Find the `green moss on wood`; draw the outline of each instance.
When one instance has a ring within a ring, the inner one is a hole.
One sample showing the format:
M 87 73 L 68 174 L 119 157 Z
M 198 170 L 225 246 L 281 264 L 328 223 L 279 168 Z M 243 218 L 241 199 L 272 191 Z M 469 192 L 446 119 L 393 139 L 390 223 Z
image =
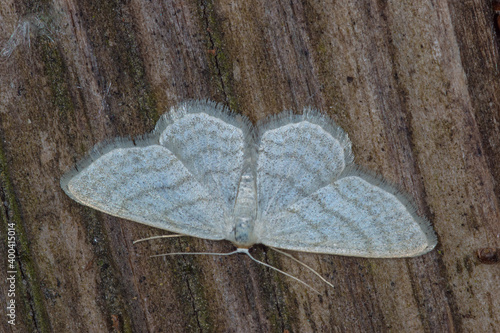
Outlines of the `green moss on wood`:
M 44 75 L 47 79 L 51 92 L 51 102 L 58 113 L 59 117 L 67 117 L 67 115 L 74 113 L 74 107 L 67 81 L 67 69 L 63 58 L 55 44 L 52 41 L 45 37 L 39 37 L 38 39 L 40 47 L 41 57 L 44 64 Z
M 41 290 L 40 283 L 37 278 L 36 270 L 30 252 L 27 236 L 23 224 L 19 207 L 15 198 L 15 193 L 10 179 L 3 147 L 0 144 L 0 194 L 2 201 L 6 203 L 1 211 L 1 216 L 2 222 L 0 226 L 3 235 L 7 235 L 8 224 L 13 224 L 16 232 L 16 259 L 15 263 L 16 277 L 16 313 L 17 315 L 16 322 L 22 321 L 26 327 L 31 331 L 44 332 L 50 332 L 50 322 L 45 307 L 43 294 Z M 20 318 L 21 313 L 25 315 L 25 318 Z M 2 248 L 7 249 L 6 243 Z M 6 242 L 4 238 L 1 243 Z

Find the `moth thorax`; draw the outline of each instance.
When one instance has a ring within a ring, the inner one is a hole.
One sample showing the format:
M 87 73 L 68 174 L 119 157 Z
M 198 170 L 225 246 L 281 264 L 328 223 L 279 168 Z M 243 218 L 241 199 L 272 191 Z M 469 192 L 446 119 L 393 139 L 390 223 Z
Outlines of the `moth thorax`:
M 247 170 L 243 174 L 240 182 L 234 210 L 234 219 L 235 224 L 234 233 L 235 245 L 240 246 L 250 246 L 254 244 L 253 235 L 253 227 L 256 216 L 256 193 L 255 178 L 252 172 Z

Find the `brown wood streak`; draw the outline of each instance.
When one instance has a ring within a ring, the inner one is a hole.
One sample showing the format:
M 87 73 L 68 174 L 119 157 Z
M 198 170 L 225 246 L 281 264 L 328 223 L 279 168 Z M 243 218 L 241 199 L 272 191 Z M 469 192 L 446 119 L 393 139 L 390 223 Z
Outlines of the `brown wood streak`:
M 19 249 L 18 314 L 17 327 L 0 322 L 0 332 L 64 331 L 287 332 L 385 331 L 424 332 L 499 332 L 500 322 L 500 265 L 482 265 L 475 254 L 478 248 L 500 248 L 500 120 L 497 9 L 487 1 L 297 1 L 180 0 L 176 1 L 79 1 L 25 2 L 7 1 L 0 5 L 2 48 L 17 25 L 37 16 L 51 31 L 31 26 L 30 39 L 20 37 L 10 57 L 0 59 L 0 127 L 2 220 L 18 224 Z M 419 211 L 433 222 L 440 242 L 436 250 L 419 258 L 382 260 L 306 254 L 296 255 L 337 286 L 333 291 L 290 261 L 257 245 L 252 254 L 305 280 L 325 293 L 318 297 L 299 284 L 259 266 L 244 256 L 149 258 L 152 254 L 185 251 L 230 252 L 231 244 L 184 238 L 131 245 L 133 240 L 163 232 L 95 212 L 71 201 L 59 187 L 59 177 L 96 143 L 117 136 L 135 136 L 151 130 L 156 120 L 168 107 L 188 98 L 210 98 L 228 104 L 254 121 L 287 108 L 299 111 L 309 104 L 329 114 L 350 134 L 357 163 L 397 183 L 414 197 Z M 0 302 L 6 302 L 6 284 L 0 284 Z M 5 269 L 0 269 L 0 280 L 5 281 Z

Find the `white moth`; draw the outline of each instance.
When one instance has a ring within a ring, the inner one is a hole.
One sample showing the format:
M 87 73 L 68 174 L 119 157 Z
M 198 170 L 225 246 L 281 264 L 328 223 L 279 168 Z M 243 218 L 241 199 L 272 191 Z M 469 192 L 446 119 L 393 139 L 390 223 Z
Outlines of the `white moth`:
M 212 102 L 191 101 L 178 105 L 161 117 L 152 133 L 136 141 L 121 139 L 95 148 L 91 155 L 62 177 L 61 186 L 70 197 L 80 203 L 109 214 L 180 234 L 213 240 L 229 240 L 238 248 L 237 252 L 248 253 L 248 248 L 257 243 L 281 249 L 318 253 L 377 258 L 414 257 L 430 251 L 436 244 L 436 236 L 428 221 L 418 216 L 410 202 L 396 190 L 384 182 L 361 171 L 354 165 L 350 142 L 346 133 L 329 118 L 308 108 L 300 116 L 287 112 L 272 117 L 254 126 L 244 117 L 226 110 Z

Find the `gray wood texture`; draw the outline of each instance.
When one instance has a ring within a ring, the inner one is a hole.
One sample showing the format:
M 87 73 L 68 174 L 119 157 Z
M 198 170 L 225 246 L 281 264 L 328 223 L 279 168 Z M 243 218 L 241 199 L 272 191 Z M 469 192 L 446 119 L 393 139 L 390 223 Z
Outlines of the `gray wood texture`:
M 500 332 L 500 264 L 482 264 L 475 255 L 479 248 L 500 248 L 500 166 L 499 35 L 490 1 L 396 1 L 238 0 L 224 1 L 164 0 L 94 1 L 56 0 L 52 1 L 4 0 L 0 6 L 0 195 L 1 199 L 0 280 L 0 332 Z M 296 264 L 260 245 L 251 252 L 258 258 L 296 275 L 322 291 L 320 297 L 297 283 L 249 260 L 246 256 L 149 258 L 153 254 L 180 251 L 230 252 L 232 244 L 185 238 L 131 244 L 135 240 L 164 232 L 103 214 L 75 203 L 59 187 L 59 177 L 97 143 L 118 136 L 136 136 L 151 130 L 159 116 L 181 100 L 210 98 L 227 105 L 255 121 L 284 109 L 299 110 L 310 105 L 327 113 L 350 134 L 357 163 L 384 176 L 414 197 L 419 213 L 432 220 L 440 242 L 435 250 L 419 258 L 383 260 L 297 253 L 298 258 L 317 270 L 337 287 L 333 290 Z M 8 300 L 6 234 L 10 223 L 16 229 L 16 326 L 8 325 L 4 306 Z

